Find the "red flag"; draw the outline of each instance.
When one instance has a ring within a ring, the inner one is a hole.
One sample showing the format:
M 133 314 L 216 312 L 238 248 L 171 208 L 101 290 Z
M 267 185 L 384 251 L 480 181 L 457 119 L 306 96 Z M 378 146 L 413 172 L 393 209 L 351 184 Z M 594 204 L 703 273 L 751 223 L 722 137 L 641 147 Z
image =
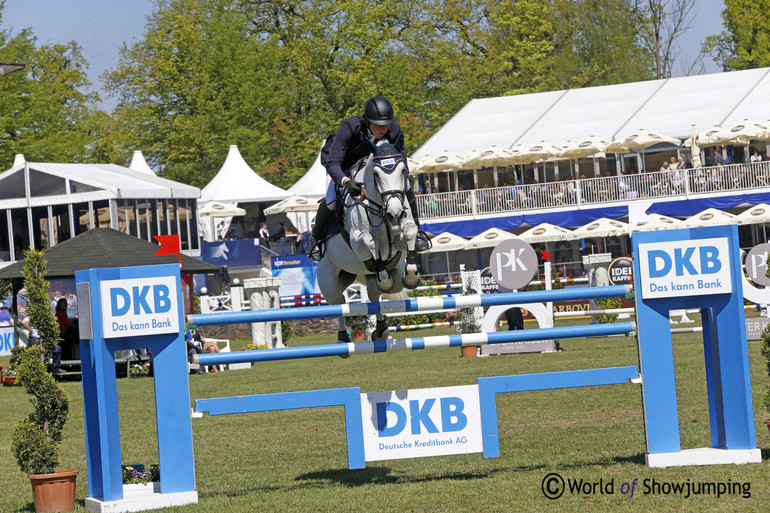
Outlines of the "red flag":
M 541 259 L 543 260 L 550 261 L 551 257 L 551 252 L 549 251 L 541 251 Z
M 155 256 L 170 255 L 179 255 L 179 263 L 181 264 L 180 240 L 178 233 L 173 235 L 159 235 L 153 236 L 161 245 L 155 254 Z

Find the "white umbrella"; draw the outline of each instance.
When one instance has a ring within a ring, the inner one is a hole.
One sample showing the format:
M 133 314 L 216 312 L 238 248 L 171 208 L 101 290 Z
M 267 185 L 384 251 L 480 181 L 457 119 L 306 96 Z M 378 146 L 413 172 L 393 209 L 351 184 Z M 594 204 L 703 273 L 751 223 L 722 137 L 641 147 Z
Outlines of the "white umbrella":
M 510 151 L 506 149 L 495 147 L 491 147 L 483 150 L 475 150 L 463 156 L 464 158 L 463 166 L 468 169 L 478 169 L 484 167 L 491 167 L 512 165 L 516 160 L 516 155 Z
M 744 211 L 735 217 L 736 224 L 757 224 L 770 222 L 770 208 L 767 204 L 761 203 Z
M 766 140 L 770 139 L 770 128 L 767 123 L 762 123 L 746 120 L 728 127 L 723 127 L 719 134 L 724 138 L 724 144 L 732 143 L 735 144 L 748 144 L 753 140 Z
M 571 238 L 571 231 L 567 229 L 547 223 L 542 223 L 522 233 L 518 237 L 530 243 L 535 243 L 555 241 L 570 240 Z
M 468 240 L 468 246 L 473 249 L 477 249 L 496 246 L 501 242 L 505 240 L 515 239 L 519 237 L 509 232 L 498 229 L 498 228 L 493 227 Z
M 659 134 L 648 130 L 641 129 L 635 132 L 619 138 L 608 146 L 605 150 L 610 153 L 624 153 L 641 151 L 658 144 L 666 143 L 678 146 L 681 145 L 681 140 Z
M 710 226 L 714 226 L 730 224 L 737 224 L 734 214 L 713 208 L 709 208 L 705 210 L 685 219 L 684 223 L 689 227 Z
M 725 144 L 729 143 L 732 134 L 727 133 L 719 126 L 716 125 L 698 134 L 695 138 L 695 145 L 703 147 Z M 693 145 L 693 139 L 691 138 L 684 141 L 684 145 L 689 147 Z
M 763 228 L 764 240 L 767 240 L 766 223 L 770 222 L 770 208 L 767 204 L 761 203 L 744 211 L 736 216 L 735 221 L 739 224 L 743 225 L 748 224 L 762 224 Z
M 594 237 L 601 238 L 624 235 L 628 235 L 629 227 L 628 223 L 602 217 L 592 222 L 578 228 L 571 232 L 573 237 L 577 239 L 592 238 Z
M 574 141 L 568 141 L 562 148 L 560 153 L 555 156 L 570 159 L 584 158 L 592 156 L 600 153 L 605 152 L 610 143 L 603 139 L 591 135 L 590 137 Z
M 237 203 L 223 203 L 215 201 L 210 201 L 198 208 L 197 212 L 200 217 L 227 217 L 242 216 L 247 213 L 244 209 L 237 207 Z
M 302 196 L 294 195 L 279 202 L 263 210 L 266 215 L 293 212 L 313 212 L 317 211 L 318 205 L 318 201 Z
M 511 149 L 513 150 L 517 150 L 515 157 L 519 164 L 526 164 L 540 160 L 557 157 L 559 157 L 563 149 L 563 147 L 542 142 L 544 143 L 522 147 L 518 146 Z
M 420 160 L 417 165 L 417 172 L 425 173 L 460 170 L 462 167 L 465 161 L 459 156 L 453 152 L 445 151 L 439 154 L 426 157 Z
M 446 257 L 447 273 L 449 273 L 450 266 L 449 261 L 449 251 L 457 251 L 470 249 L 468 242 L 466 239 L 449 232 L 444 232 L 437 235 L 431 239 L 432 244 L 432 248 L 422 253 L 433 253 L 446 252 Z
M 432 244 L 432 248 L 422 253 L 433 253 L 453 251 L 470 249 L 468 242 L 465 238 L 456 235 L 449 232 L 444 232 L 437 235 L 431 239 Z
M 691 148 L 691 155 L 692 163 L 694 168 L 702 168 L 701 153 L 700 148 L 698 142 L 697 131 L 697 127 L 693 123 L 692 128 L 692 137 L 690 146 Z
M 630 225 L 630 232 L 640 231 L 666 230 L 686 227 L 685 223 L 677 219 L 662 215 L 653 213 L 647 215 L 647 218 L 639 221 L 632 222 Z

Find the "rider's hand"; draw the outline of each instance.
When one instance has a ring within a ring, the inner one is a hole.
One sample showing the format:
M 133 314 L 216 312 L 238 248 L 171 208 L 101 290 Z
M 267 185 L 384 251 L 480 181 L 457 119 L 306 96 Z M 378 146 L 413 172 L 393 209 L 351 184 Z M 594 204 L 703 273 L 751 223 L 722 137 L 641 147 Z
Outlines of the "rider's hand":
M 353 196 L 361 196 L 361 185 L 353 180 L 349 180 L 343 184 L 348 192 Z

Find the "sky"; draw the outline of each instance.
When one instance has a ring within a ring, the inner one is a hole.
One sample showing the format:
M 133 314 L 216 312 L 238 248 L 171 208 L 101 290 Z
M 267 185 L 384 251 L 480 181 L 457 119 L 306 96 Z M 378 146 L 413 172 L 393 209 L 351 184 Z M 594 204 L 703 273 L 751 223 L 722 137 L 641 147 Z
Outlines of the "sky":
M 142 38 L 147 16 L 155 8 L 155 0 L 7 0 L 2 16 L 2 29 L 17 32 L 22 28 L 31 27 L 40 44 L 65 43 L 75 39 L 83 48 L 83 55 L 89 64 L 88 75 L 90 80 L 102 99 L 102 108 L 110 112 L 116 104 L 116 99 L 107 97 L 102 88 L 102 82 L 99 77 L 103 72 L 117 66 L 120 49 L 124 43 L 130 45 Z M 691 61 L 698 52 L 701 43 L 705 37 L 722 31 L 721 13 L 724 8 L 724 0 L 699 0 L 697 8 L 698 12 L 692 23 L 692 28 L 685 34 L 680 42 L 681 48 Z M 706 59 L 706 73 L 715 73 L 722 70 L 710 59 Z M 679 75 L 683 71 L 675 64 L 674 74 Z

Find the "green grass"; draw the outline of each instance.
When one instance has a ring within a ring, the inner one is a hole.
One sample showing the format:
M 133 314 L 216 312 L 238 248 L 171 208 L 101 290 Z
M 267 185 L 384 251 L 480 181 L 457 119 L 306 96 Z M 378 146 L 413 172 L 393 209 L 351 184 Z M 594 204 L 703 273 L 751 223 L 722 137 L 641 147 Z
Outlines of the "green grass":
M 196 473 L 200 504 L 163 510 L 193 512 L 365 512 L 576 511 L 766 511 L 770 496 L 769 435 L 763 421 L 769 416 L 759 409 L 761 393 L 770 381 L 762 366 L 758 340 L 749 342 L 758 447 L 762 448 L 765 460 L 760 464 L 651 469 L 644 465 L 645 446 L 640 386 L 631 384 L 498 395 L 501 457 L 489 460 L 475 454 L 368 463 L 364 470 L 348 470 L 342 407 L 193 418 Z M 562 340 L 563 352 L 462 359 L 458 348 L 354 356 L 348 359 L 334 357 L 258 364 L 250 369 L 190 377 L 192 399 L 211 397 L 355 386 L 364 392 L 470 384 L 478 377 L 638 364 L 634 338 L 616 337 L 602 339 Z M 682 443 L 684 448 L 710 446 L 701 334 L 678 334 L 674 338 Z M 157 463 L 152 379 L 118 379 L 123 463 Z M 30 486 L 9 452 L 10 430 L 31 408 L 22 388 L 0 388 L 0 475 L 3 485 L 0 497 L 0 512 L 33 511 Z M 83 511 L 87 488 L 81 383 L 64 383 L 71 400 L 71 414 L 62 448 L 62 467 L 80 469 L 77 510 Z M 643 479 L 661 482 L 714 481 L 749 482 L 751 497 L 644 495 Z M 551 471 L 571 479 L 614 481 L 614 495 L 571 493 L 552 501 L 543 496 L 540 483 Z M 291 346 L 331 342 L 332 335 L 292 338 Z M 639 478 L 633 499 L 620 493 L 621 485 Z M 413 337 L 452 332 L 451 328 L 410 333 Z M 233 341 L 234 350 L 247 342 Z

